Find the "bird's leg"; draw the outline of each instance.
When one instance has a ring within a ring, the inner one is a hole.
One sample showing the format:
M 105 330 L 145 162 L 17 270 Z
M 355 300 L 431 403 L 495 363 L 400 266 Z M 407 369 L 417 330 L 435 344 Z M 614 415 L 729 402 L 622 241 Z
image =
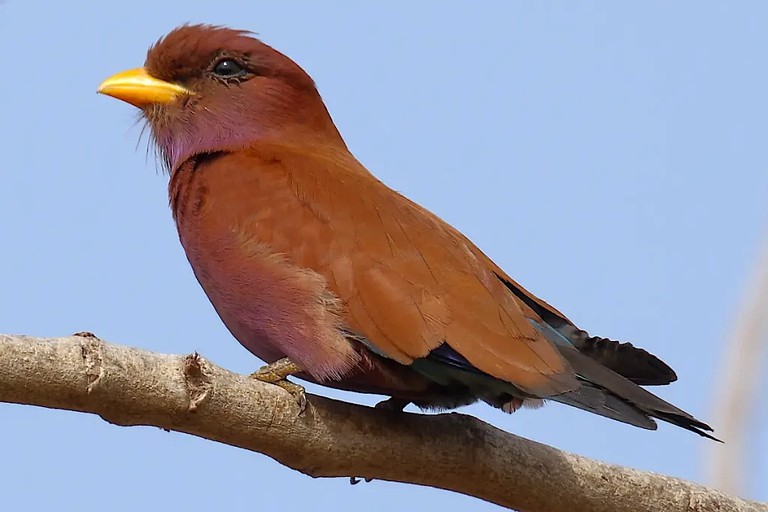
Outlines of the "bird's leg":
M 410 401 L 394 397 L 391 397 L 387 399 L 377 403 L 374 408 L 395 412 L 402 412 L 406 406 L 410 405 Z
M 297 402 L 300 408 L 299 414 L 303 413 L 306 407 L 306 396 L 304 388 L 300 385 L 288 381 L 285 378 L 305 370 L 286 357 L 262 367 L 258 370 L 249 376 L 262 382 L 273 384 L 278 386 L 289 392 Z

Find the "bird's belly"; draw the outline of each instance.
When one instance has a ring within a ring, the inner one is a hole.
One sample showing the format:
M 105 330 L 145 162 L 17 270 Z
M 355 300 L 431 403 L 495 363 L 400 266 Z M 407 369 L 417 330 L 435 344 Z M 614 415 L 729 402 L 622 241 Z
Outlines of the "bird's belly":
M 316 380 L 338 379 L 356 365 L 360 357 L 340 330 L 340 316 L 326 287 L 325 279 L 310 269 L 299 267 L 258 238 L 253 232 L 229 228 L 222 229 L 190 230 L 180 229 L 180 238 L 196 277 L 225 325 L 244 347 L 261 359 L 269 363 L 286 356 L 308 371 Z
M 269 302 L 268 297 L 275 295 L 268 292 L 261 294 L 250 292 L 247 288 L 255 290 L 269 290 L 278 283 L 270 282 L 270 276 L 251 271 L 247 275 L 236 263 L 207 255 L 206 251 L 192 246 L 187 251 L 188 258 L 197 279 L 220 318 L 232 335 L 250 352 L 268 364 L 286 356 L 285 350 L 280 349 L 287 339 L 292 338 L 290 325 L 282 324 L 280 335 L 272 327 L 280 323 L 279 302 Z

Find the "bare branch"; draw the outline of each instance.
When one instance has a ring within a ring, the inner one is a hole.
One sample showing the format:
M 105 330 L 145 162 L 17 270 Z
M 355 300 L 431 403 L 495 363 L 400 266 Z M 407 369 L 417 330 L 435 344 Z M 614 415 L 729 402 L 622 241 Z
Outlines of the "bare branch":
M 533 512 L 588 511 L 594 512 L 693 511 L 768 511 L 768 505 L 746 501 L 679 479 L 601 463 L 511 435 L 471 417 L 459 414 L 426 415 L 394 413 L 311 396 L 306 412 L 299 417 L 296 401 L 280 388 L 223 370 L 195 354 L 186 357 L 155 354 L 102 342 L 91 335 L 81 335 L 53 339 L 0 335 L 0 401 L 94 413 L 117 425 L 150 425 L 194 435 L 265 454 L 285 465 L 315 477 L 357 476 L 437 487 L 471 495 L 507 507 Z

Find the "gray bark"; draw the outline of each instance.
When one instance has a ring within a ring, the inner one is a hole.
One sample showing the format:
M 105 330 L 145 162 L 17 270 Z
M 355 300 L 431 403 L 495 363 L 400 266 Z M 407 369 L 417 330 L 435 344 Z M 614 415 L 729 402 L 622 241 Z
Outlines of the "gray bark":
M 91 335 L 84 334 L 47 340 L 26 336 L 0 335 L 0 401 L 92 413 L 115 425 L 150 425 L 197 436 L 268 455 L 280 463 L 313 477 L 356 476 L 429 486 L 459 492 L 514 509 L 533 512 L 768 511 L 768 505 L 739 499 L 683 480 L 594 461 L 506 433 L 472 417 L 459 414 L 425 415 L 389 412 L 309 395 L 307 410 L 298 416 L 298 405 L 283 389 L 223 370 L 196 354 L 185 356 L 162 355 L 105 343 Z

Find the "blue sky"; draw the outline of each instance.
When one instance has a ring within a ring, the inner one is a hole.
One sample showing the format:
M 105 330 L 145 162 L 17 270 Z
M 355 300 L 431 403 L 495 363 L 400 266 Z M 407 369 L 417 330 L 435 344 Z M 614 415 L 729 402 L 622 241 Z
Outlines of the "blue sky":
M 301 64 L 315 78 L 333 116 L 353 152 L 381 179 L 456 225 L 521 283 L 569 315 L 591 333 L 631 341 L 662 357 L 677 370 L 680 380 L 659 394 L 705 420 L 713 418 L 718 363 L 768 216 L 766 156 L 768 4 L 761 2 L 462 2 L 323 2 L 145 1 L 109 3 L 8 0 L 0 4 L 0 53 L 3 61 L 0 183 L 0 331 L 54 337 L 88 329 L 106 340 L 159 352 L 186 354 L 196 350 L 220 365 L 243 374 L 260 366 L 225 330 L 197 284 L 181 250 L 167 206 L 166 180 L 146 153 L 133 108 L 94 93 L 99 82 L 111 73 L 142 64 L 148 44 L 183 22 L 211 22 L 252 30 Z M 94 416 L 0 404 L 3 499 L 8 509 L 100 509 L 109 501 L 111 510 L 228 508 L 338 511 L 410 509 L 429 505 L 451 510 L 494 510 L 498 507 L 447 492 L 379 481 L 350 487 L 345 479 L 315 480 L 294 472 L 261 455 L 149 427 L 118 428 Z M 701 481 L 705 440 L 668 425 L 650 433 L 554 404 L 509 416 L 479 405 L 467 411 L 505 430 L 601 460 Z M 768 500 L 768 437 L 764 432 L 752 447 L 750 498 Z M 366 404 L 376 399 L 311 387 L 311 391 Z M 764 403 L 761 424 L 768 425 Z

